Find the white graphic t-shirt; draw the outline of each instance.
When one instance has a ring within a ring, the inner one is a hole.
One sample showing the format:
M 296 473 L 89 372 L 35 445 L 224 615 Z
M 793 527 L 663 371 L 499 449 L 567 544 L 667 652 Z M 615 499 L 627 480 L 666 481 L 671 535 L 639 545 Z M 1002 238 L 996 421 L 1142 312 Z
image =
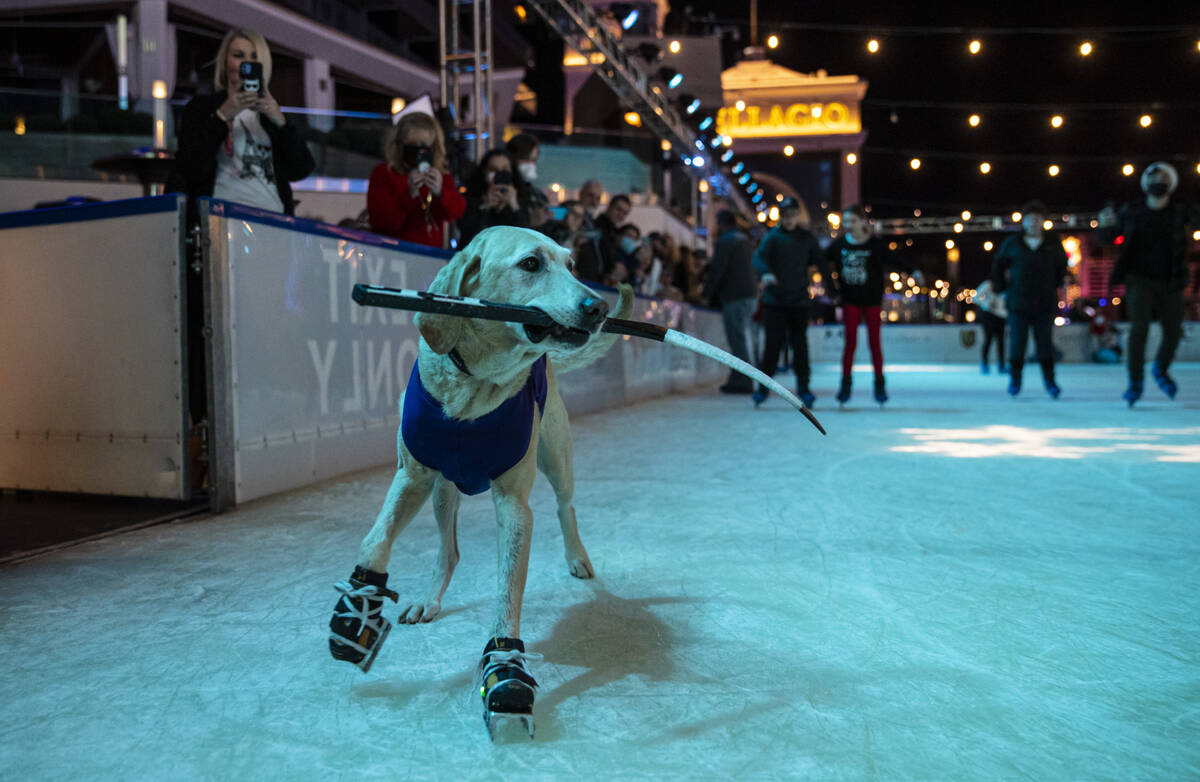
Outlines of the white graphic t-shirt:
M 282 213 L 284 208 L 276 187 L 271 141 L 262 125 L 261 115 L 250 109 L 245 109 L 233 119 L 230 137 L 218 150 L 218 166 L 213 195 L 217 198 Z

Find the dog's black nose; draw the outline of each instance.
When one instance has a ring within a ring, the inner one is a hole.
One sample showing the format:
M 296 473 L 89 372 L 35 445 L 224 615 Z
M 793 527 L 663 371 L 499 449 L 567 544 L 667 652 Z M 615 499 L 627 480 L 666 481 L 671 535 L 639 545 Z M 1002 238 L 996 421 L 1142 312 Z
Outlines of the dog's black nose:
M 580 308 L 582 312 L 582 325 L 589 330 L 596 328 L 601 325 L 606 318 L 609 311 L 609 306 L 602 298 L 598 297 L 589 296 L 584 298 L 580 302 Z

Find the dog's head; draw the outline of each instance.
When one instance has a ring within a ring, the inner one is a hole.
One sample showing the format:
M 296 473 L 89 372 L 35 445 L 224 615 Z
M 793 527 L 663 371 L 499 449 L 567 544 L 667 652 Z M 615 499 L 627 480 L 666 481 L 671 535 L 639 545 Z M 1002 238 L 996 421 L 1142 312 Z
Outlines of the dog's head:
M 599 295 L 577 280 L 571 272 L 574 262 L 569 251 L 539 232 L 522 228 L 500 226 L 483 230 L 439 272 L 430 287 L 432 292 L 538 307 L 555 321 L 553 326 L 545 327 L 490 321 L 471 320 L 450 316 L 419 313 L 414 320 L 423 338 L 434 351 L 441 354 L 449 353 L 464 336 L 468 328 L 478 329 L 489 342 L 511 340 L 515 347 L 524 344 L 541 352 L 565 354 L 583 347 L 600 329 L 608 313 L 608 305 Z

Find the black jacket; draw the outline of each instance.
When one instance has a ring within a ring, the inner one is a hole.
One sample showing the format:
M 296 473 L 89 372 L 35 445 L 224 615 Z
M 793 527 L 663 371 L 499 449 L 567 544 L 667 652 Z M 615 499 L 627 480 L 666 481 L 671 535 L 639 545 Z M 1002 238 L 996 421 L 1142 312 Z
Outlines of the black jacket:
M 747 234 L 732 228 L 722 233 L 716 243 L 705 283 L 704 299 L 716 307 L 730 301 L 757 297 L 758 288 L 752 264 L 753 247 Z
M 492 210 L 483 208 L 482 196 L 468 193 L 466 197 L 466 210 L 458 222 L 460 234 L 459 247 L 465 247 L 477 234 L 490 227 L 497 226 L 529 227 L 529 214 L 522 209 L 515 210 L 506 205 L 501 209 Z
M 753 268 L 760 276 L 769 273 L 774 274 L 777 281 L 774 285 L 768 286 L 763 290 L 763 304 L 767 306 L 806 307 L 811 305 L 809 290 L 811 279 L 810 267 L 815 265 L 825 280 L 829 279 L 825 259 L 815 236 L 805 228 L 799 226 L 789 232 L 780 223 L 766 233 L 753 257 Z
M 1011 312 L 1047 315 L 1058 309 L 1058 289 L 1062 284 L 1067 272 L 1067 256 L 1057 235 L 1051 232 L 1045 232 L 1040 246 L 1035 250 L 1031 250 L 1020 234 L 1010 236 L 1004 241 L 994 259 L 991 276 L 994 290 L 1005 293 L 1007 308 Z
M 1143 250 L 1151 243 L 1146 235 L 1153 211 L 1144 202 L 1124 205 L 1118 214 L 1117 224 L 1099 229 L 1098 234 L 1102 241 L 1111 244 L 1119 234 L 1125 236 L 1122 244 L 1118 246 L 1117 257 L 1110 278 L 1110 285 L 1124 284 L 1127 275 L 1148 277 L 1156 276 L 1148 266 L 1153 262 L 1145 256 Z M 1169 283 L 1172 290 L 1180 290 L 1187 287 L 1189 272 L 1186 258 L 1193 230 L 1200 228 L 1200 210 L 1195 205 L 1186 203 L 1173 198 L 1165 208 L 1170 214 L 1170 235 L 1167 239 L 1170 249 L 1170 262 Z
M 217 153 L 229 134 L 229 125 L 214 114 L 225 100 L 225 93 L 208 95 L 198 95 L 191 99 L 185 108 L 177 136 L 178 140 L 175 167 L 167 182 L 168 192 L 184 192 L 188 197 L 188 225 L 194 225 L 198 220 L 196 197 L 213 195 L 217 171 Z M 292 122 L 278 128 L 268 119 L 261 123 L 271 140 L 275 182 L 285 213 L 292 216 L 295 206 L 290 183 L 308 177 L 316 166 L 314 158 Z

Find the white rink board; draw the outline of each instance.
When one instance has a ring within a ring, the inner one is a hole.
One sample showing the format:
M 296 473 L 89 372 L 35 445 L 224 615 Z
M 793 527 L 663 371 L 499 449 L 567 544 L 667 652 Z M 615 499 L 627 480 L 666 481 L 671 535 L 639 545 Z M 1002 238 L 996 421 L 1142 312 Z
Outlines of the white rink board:
M 0 487 L 180 499 L 188 498 L 184 456 L 186 421 L 181 393 L 183 383 L 181 197 L 160 197 L 0 216 L 0 397 Z

